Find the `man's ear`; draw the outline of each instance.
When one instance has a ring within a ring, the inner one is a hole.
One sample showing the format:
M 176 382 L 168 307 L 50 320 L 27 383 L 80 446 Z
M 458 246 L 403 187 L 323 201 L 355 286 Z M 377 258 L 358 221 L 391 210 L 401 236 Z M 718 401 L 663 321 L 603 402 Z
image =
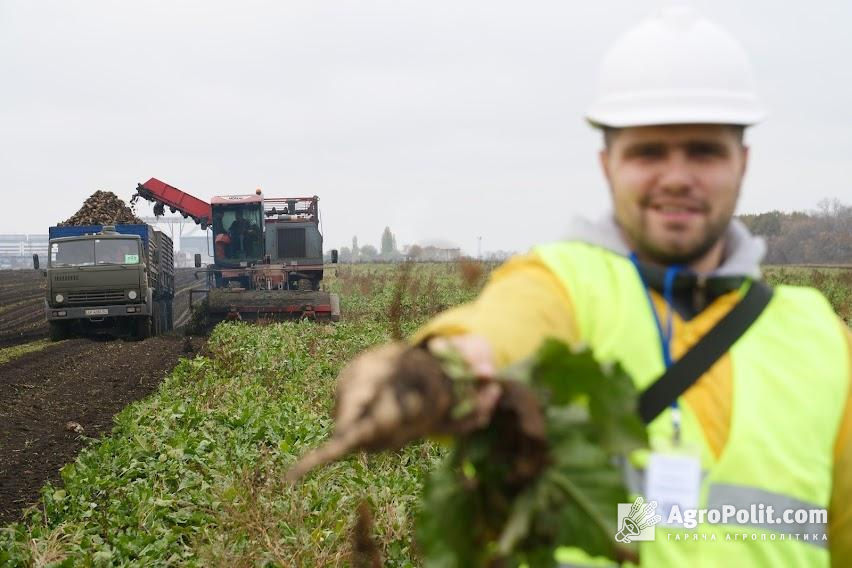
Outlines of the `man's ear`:
M 742 147 L 742 158 L 741 175 L 741 179 L 745 174 L 747 170 L 748 161 L 750 153 L 750 148 L 744 144 Z

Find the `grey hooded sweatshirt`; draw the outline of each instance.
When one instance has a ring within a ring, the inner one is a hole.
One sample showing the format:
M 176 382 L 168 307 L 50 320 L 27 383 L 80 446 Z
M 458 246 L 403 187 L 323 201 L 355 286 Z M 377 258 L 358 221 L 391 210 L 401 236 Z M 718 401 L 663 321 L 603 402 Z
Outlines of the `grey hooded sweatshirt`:
M 702 311 L 718 297 L 741 286 L 748 279 L 761 280 L 760 263 L 766 254 L 766 244 L 762 238 L 752 235 L 741 221 L 733 218 L 726 231 L 726 241 L 722 264 L 711 273 L 698 273 L 685 269 L 679 271 L 674 280 L 672 294 L 672 305 L 682 318 L 689 320 Z M 601 247 L 626 257 L 632 254 L 610 212 L 594 223 L 581 218 L 573 221 L 565 240 L 580 241 Z M 639 262 L 640 273 L 646 285 L 664 296 L 665 267 Z

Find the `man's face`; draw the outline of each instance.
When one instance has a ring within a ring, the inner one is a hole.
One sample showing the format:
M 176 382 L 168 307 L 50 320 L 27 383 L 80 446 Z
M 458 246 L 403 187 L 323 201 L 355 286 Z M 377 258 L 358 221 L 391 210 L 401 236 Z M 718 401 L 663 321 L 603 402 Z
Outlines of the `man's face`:
M 734 212 L 747 161 L 748 152 L 735 128 L 722 125 L 674 125 L 627 128 L 617 131 L 611 138 L 608 147 L 601 151 L 601 162 L 613 196 L 616 220 L 633 248 L 640 254 L 662 264 L 688 264 L 702 257 L 716 245 L 725 231 Z

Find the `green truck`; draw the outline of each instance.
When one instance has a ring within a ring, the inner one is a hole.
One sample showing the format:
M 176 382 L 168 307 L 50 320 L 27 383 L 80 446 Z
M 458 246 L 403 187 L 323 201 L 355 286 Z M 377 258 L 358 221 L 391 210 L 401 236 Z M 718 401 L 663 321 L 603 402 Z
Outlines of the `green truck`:
M 174 255 L 172 239 L 145 223 L 109 226 L 94 225 L 49 227 L 48 255 L 44 272 L 47 278 L 45 312 L 50 330 L 50 339 L 56 341 L 80 334 L 102 333 L 144 339 L 173 329 L 174 270 Z M 34 267 L 39 270 L 39 257 L 34 255 Z

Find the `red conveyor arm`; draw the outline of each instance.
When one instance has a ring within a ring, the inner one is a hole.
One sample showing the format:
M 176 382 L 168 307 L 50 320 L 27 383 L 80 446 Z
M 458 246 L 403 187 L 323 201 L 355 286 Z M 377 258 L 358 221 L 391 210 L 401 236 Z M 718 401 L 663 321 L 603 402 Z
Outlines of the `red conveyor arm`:
M 155 214 L 157 214 L 157 209 L 159 205 L 161 215 L 163 206 L 168 206 L 172 212 L 179 211 L 185 218 L 190 217 L 204 229 L 211 224 L 212 216 L 211 205 L 193 196 L 163 182 L 155 178 L 151 178 L 146 183 L 137 185 L 137 195 L 149 201 L 155 202 Z

